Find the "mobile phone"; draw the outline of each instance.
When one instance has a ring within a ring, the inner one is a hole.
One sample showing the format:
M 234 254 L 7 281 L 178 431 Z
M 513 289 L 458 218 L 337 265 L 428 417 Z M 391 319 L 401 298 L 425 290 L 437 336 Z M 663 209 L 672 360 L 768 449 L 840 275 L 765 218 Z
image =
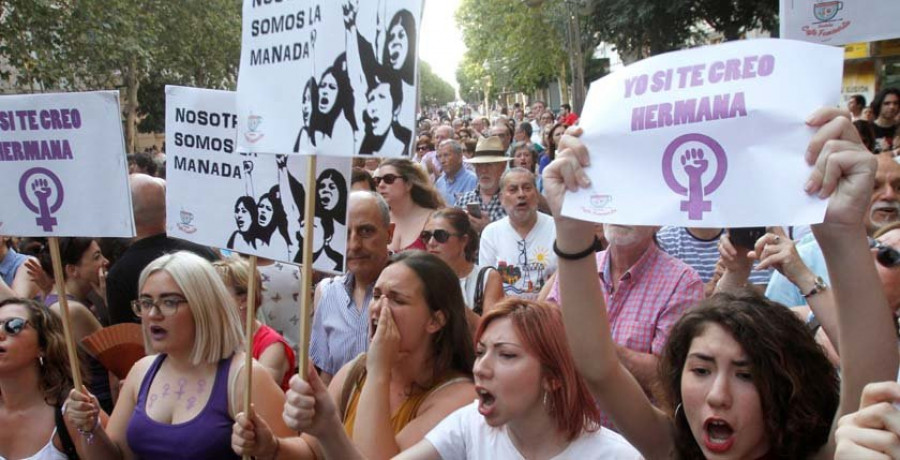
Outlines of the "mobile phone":
M 753 250 L 757 240 L 766 234 L 766 227 L 745 227 L 743 228 L 729 228 L 728 231 L 729 238 L 732 244 L 746 249 Z
M 481 208 L 479 204 L 477 203 L 468 203 L 466 206 L 467 212 L 472 216 L 479 219 L 482 217 Z

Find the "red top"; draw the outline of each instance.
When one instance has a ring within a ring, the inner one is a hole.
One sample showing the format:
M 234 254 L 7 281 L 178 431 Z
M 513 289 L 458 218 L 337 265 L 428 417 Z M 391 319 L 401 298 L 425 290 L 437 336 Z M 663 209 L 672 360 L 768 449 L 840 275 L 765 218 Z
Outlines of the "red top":
M 281 343 L 284 349 L 289 365 L 289 367 L 283 378 L 279 383 L 283 391 L 287 391 L 289 379 L 296 371 L 296 361 L 294 352 L 285 339 L 276 331 L 270 327 L 261 324 L 253 338 L 252 350 L 253 358 L 259 360 L 264 351 L 270 346 L 276 343 Z

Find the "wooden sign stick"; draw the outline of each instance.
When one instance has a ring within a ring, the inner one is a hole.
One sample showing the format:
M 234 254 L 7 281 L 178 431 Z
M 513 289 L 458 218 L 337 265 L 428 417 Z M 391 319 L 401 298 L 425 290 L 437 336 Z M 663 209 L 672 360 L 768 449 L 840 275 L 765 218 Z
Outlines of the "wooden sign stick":
M 249 420 L 252 416 L 252 412 L 251 405 L 253 357 L 253 339 L 256 314 L 256 302 L 257 278 L 256 274 L 257 268 L 257 256 L 251 255 L 249 258 L 249 275 L 247 293 L 247 300 L 245 332 L 245 378 L 243 408 L 243 412 Z M 250 460 L 250 456 L 244 454 L 243 459 Z
M 306 183 L 307 187 L 305 197 L 304 218 L 305 222 L 303 252 L 300 279 L 301 283 L 300 308 L 300 341 L 298 353 L 298 369 L 303 379 L 308 380 L 309 347 L 312 318 L 312 276 L 313 254 L 312 249 L 314 234 L 315 213 L 317 196 L 316 172 L 316 155 L 308 155 L 307 160 L 307 167 L 308 175 Z
M 65 290 L 65 274 L 60 252 L 58 237 L 48 237 L 49 243 L 55 282 L 59 301 L 61 307 L 64 335 L 74 386 L 79 391 L 81 391 L 83 384 L 81 376 L 77 350 L 77 345 L 74 341 L 68 305 L 68 301 Z

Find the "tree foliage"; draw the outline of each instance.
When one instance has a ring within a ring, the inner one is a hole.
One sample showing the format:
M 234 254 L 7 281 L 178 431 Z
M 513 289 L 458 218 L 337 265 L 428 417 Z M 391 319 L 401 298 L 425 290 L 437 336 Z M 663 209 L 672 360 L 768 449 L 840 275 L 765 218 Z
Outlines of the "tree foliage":
M 567 62 L 564 50 L 565 40 L 559 29 L 553 22 L 553 14 L 543 14 L 554 6 L 550 4 L 531 9 L 519 0 L 463 0 L 456 13 L 456 20 L 462 30 L 463 39 L 467 49 L 464 59 L 463 81 L 459 81 L 461 89 L 468 93 L 473 82 L 489 77 L 493 91 L 509 90 L 530 92 L 545 85 L 559 74 L 561 67 Z
M 126 145 L 132 150 L 135 129 L 140 105 L 138 94 L 141 83 L 152 75 L 165 83 L 186 84 L 216 88 L 233 87 L 239 59 L 240 39 L 240 2 L 232 0 L 143 0 L 138 3 L 127 0 L 40 0 L 20 1 L 0 0 L 0 57 L 16 70 L 13 83 L 20 91 L 122 89 L 126 119 Z M 11 71 L 0 76 L 10 79 Z M 154 97 L 163 98 L 164 94 L 160 92 Z
M 431 67 L 426 61 L 419 60 L 419 102 L 422 107 L 435 106 L 442 106 L 455 100 L 455 90 L 451 85 L 432 71 Z

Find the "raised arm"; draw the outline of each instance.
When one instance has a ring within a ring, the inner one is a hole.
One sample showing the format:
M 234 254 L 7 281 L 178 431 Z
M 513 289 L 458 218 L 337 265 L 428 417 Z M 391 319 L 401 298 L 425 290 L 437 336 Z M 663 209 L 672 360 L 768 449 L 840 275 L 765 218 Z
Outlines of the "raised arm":
M 873 187 L 876 164 L 875 157 L 865 149 L 847 115 L 838 109 L 826 108 L 818 111 L 810 117 L 809 125 L 820 127 L 809 146 L 807 160 L 816 165 L 806 188 L 809 193 L 817 193 L 822 197 L 830 197 L 824 223 L 813 226 L 813 231 L 825 257 L 836 305 L 842 374 L 838 416 L 857 411 L 864 386 L 871 382 L 894 380 L 897 374 L 898 364 L 897 340 L 893 318 L 877 276 L 868 246 L 866 230 L 863 223 Z M 823 458 L 832 458 L 834 446 L 833 438 L 819 455 Z
M 647 458 L 668 458 L 672 450 L 671 423 L 667 416 L 653 406 L 637 381 L 620 362 L 613 339 L 599 280 L 596 260 L 592 251 L 588 255 L 575 261 L 560 257 L 558 272 L 560 302 L 568 341 L 578 369 L 584 377 L 601 407 L 614 421 L 622 434 Z M 557 159 L 543 171 L 544 192 L 556 222 L 557 235 L 556 246 L 560 252 L 568 254 L 580 253 L 594 244 L 594 224 L 563 217 L 561 211 L 565 191 L 590 185 L 583 168 L 589 161 L 587 149 L 571 135 L 563 137 Z M 569 134 L 581 134 L 579 128 L 570 129 Z

